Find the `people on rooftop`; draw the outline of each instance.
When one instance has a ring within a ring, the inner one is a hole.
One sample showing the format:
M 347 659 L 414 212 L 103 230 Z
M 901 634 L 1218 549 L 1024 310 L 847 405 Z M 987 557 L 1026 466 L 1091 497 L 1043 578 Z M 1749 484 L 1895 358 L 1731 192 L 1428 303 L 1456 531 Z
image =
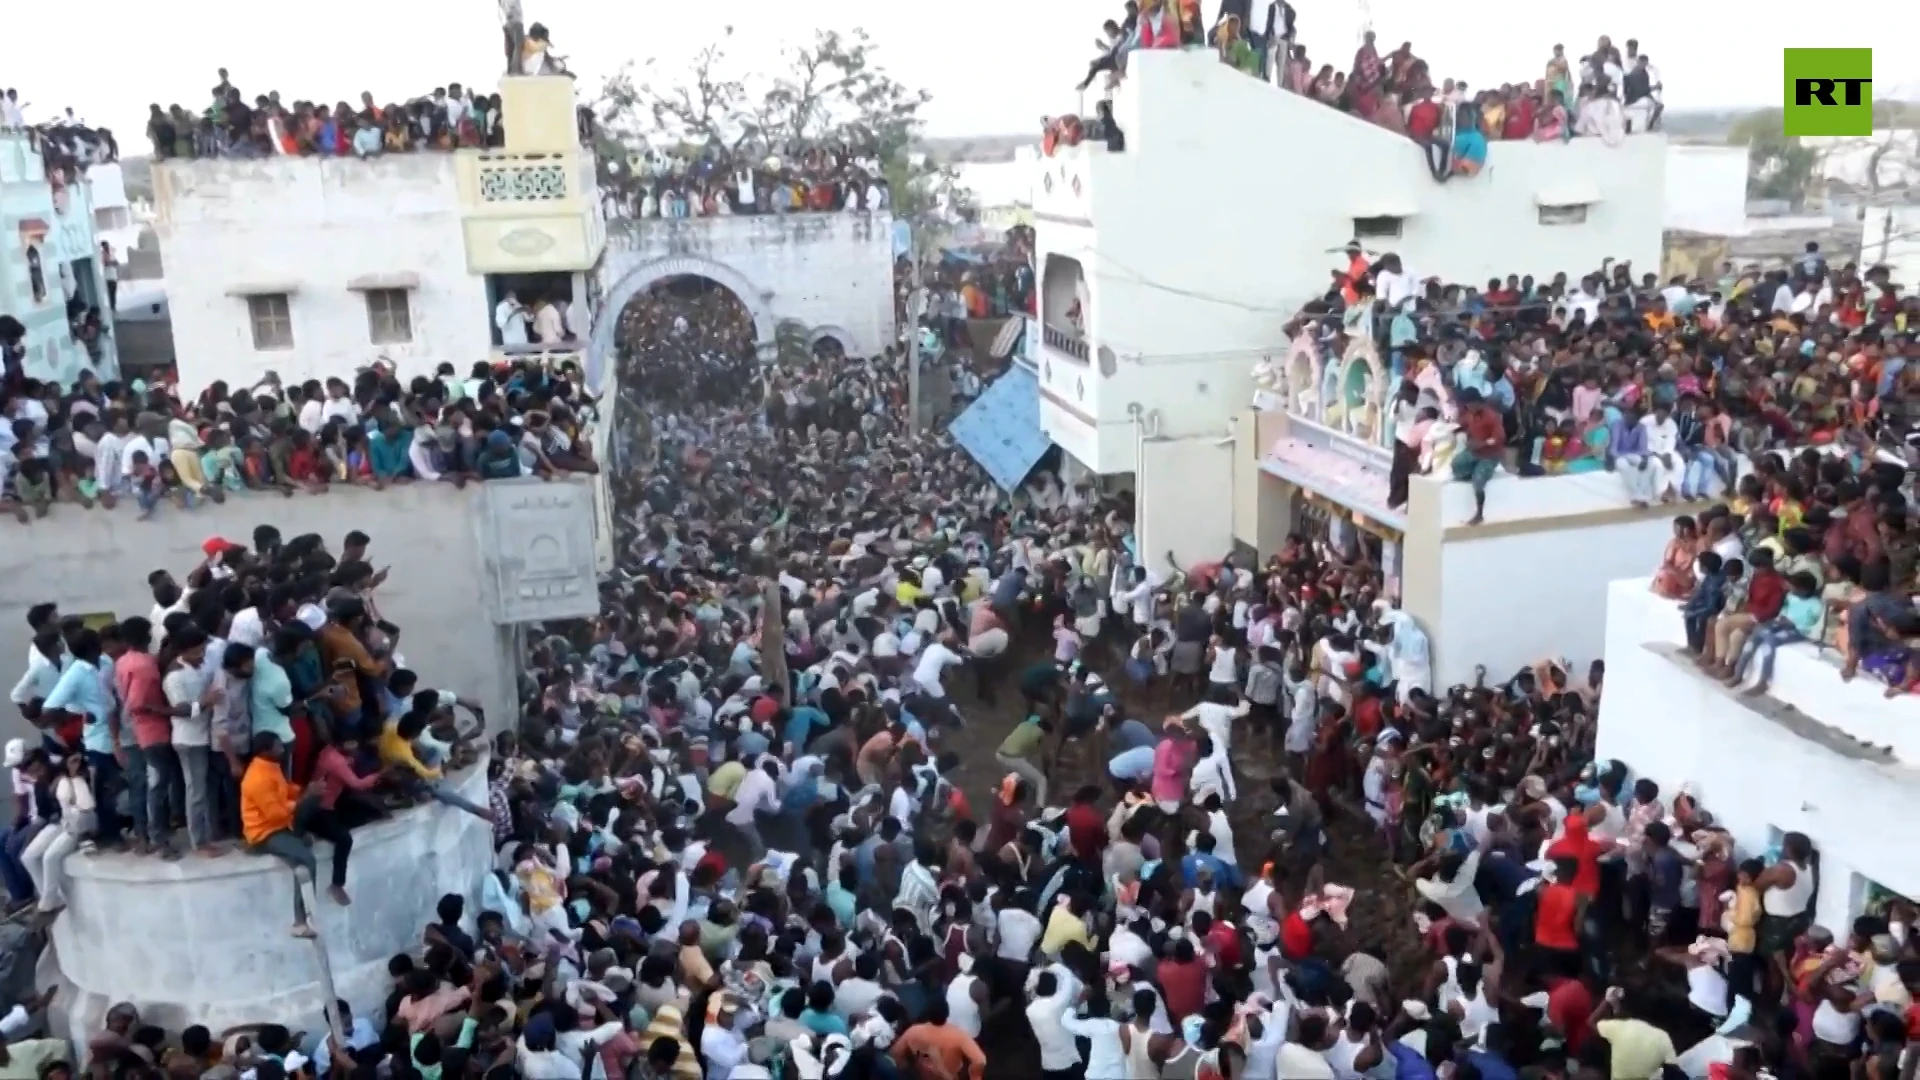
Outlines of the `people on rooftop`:
M 603 167 L 602 199 L 607 216 L 645 219 L 702 217 L 776 213 L 884 211 L 890 206 L 890 193 L 876 159 L 866 150 L 846 145 L 815 145 L 798 152 L 759 154 L 714 143 L 704 146 L 663 147 L 631 155 L 625 162 L 609 161 Z
M 419 481 L 452 482 L 599 471 L 592 450 L 593 405 L 583 392 L 577 363 L 522 358 L 495 365 L 478 361 L 464 379 L 444 362 L 433 376 L 403 381 L 384 363 L 362 370 L 353 376 L 286 385 L 271 371 L 253 386 L 231 387 L 219 380 L 188 401 L 165 386 L 101 381 L 89 371 L 69 388 L 14 375 L 0 384 L 0 508 L 24 523 L 48 515 L 59 502 L 89 509 L 131 499 L 143 518 L 170 504 L 182 510 L 240 492 L 318 493 L 335 483 L 374 487 Z
M 505 136 L 500 95 L 482 93 L 460 83 L 449 83 L 402 103 L 378 104 L 370 92 L 360 93 L 357 103 L 302 100 L 286 103 L 277 89 L 248 99 L 222 67 L 208 107 L 198 112 L 179 105 L 150 105 L 147 132 L 154 160 L 199 158 L 301 156 L 371 157 L 387 153 L 503 147 Z M 579 111 L 580 138 L 592 139 L 592 110 L 582 107 Z
M 1908 454 L 1906 440 L 1920 414 L 1911 359 L 1920 354 L 1911 326 L 1920 310 L 1883 267 L 1829 266 L 1816 243 L 1791 264 L 1768 271 L 1726 263 L 1715 279 L 1634 275 L 1632 266 L 1611 262 L 1577 280 L 1510 275 L 1479 288 L 1424 278 L 1391 253 L 1370 256 L 1355 242 L 1326 296 L 1308 305 L 1293 329 L 1313 336 L 1326 356 L 1343 357 L 1355 336 L 1371 338 L 1390 369 L 1379 396 L 1396 444 L 1395 477 L 1418 471 L 1435 438 L 1467 445 L 1437 452 L 1483 499 L 1486 483 L 1501 472 L 1530 476 L 1616 471 L 1634 505 L 1725 495 L 1762 452 L 1824 446 L 1857 462 Z M 1308 392 L 1325 418 L 1339 405 L 1317 387 L 1291 387 L 1297 405 Z M 1465 421 L 1481 423 L 1479 443 Z
M 31 139 L 33 147 L 42 157 L 45 168 L 51 174 L 71 179 L 83 176 L 88 166 L 118 161 L 118 146 L 110 129 L 92 127 L 82 122 L 70 107 L 46 122 L 30 122 L 26 114 L 32 103 L 20 100 L 18 88 L 6 88 L 0 95 L 0 132 L 23 132 Z

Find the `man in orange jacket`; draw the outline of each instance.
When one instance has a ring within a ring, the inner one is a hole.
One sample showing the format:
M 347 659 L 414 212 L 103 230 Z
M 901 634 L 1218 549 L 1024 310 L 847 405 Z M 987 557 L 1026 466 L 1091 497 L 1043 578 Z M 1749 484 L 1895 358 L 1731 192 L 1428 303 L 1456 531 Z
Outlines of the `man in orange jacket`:
M 294 892 L 295 922 L 291 932 L 297 937 L 308 938 L 316 936 L 308 917 L 298 871 L 303 866 L 317 885 L 317 862 L 312 844 L 296 830 L 296 817 L 301 801 L 301 789 L 286 777 L 282 760 L 287 750 L 282 738 L 270 732 L 258 732 L 253 735 L 251 759 L 240 784 L 240 806 L 243 836 L 249 846 L 286 862 L 295 869 Z M 331 891 L 336 902 L 348 902 L 337 886 Z M 315 783 L 307 793 L 317 797 L 319 785 Z

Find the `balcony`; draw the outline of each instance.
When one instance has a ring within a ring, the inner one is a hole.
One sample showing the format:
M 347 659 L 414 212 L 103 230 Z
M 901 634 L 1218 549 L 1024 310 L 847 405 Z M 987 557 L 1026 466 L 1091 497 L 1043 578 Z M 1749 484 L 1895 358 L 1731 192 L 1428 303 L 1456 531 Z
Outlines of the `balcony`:
M 1050 326 L 1044 326 L 1042 335 L 1044 344 L 1058 353 L 1083 365 L 1089 363 L 1090 350 L 1086 338 L 1079 333 Z
M 457 176 L 461 199 L 469 269 L 474 274 L 588 270 L 595 264 L 606 239 L 599 219 L 592 156 L 576 149 L 550 153 L 522 153 L 470 150 L 457 152 Z

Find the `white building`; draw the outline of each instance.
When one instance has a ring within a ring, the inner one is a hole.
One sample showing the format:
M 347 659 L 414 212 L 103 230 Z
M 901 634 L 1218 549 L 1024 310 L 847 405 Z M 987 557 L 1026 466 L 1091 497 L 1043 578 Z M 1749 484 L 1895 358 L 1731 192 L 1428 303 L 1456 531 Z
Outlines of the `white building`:
M 118 353 L 112 311 L 100 262 L 94 222 L 92 185 L 66 167 L 51 167 L 25 132 L 0 131 L 0 223 L 9 233 L 0 250 L 0 312 L 18 319 L 25 328 L 23 370 L 26 377 L 69 385 L 89 369 L 104 379 L 118 378 Z M 76 331 L 75 312 L 98 308 L 105 332 L 88 341 Z
M 606 252 L 595 274 L 603 310 L 615 313 L 661 280 L 690 275 L 709 279 L 733 292 L 752 314 L 763 350 L 771 352 L 776 325 L 789 319 L 805 325 L 814 341 L 831 337 L 850 355 L 874 355 L 894 343 L 894 221 L 887 211 L 866 212 L 814 212 L 699 218 L 626 220 L 609 223 Z M 596 365 L 611 353 L 618 320 L 605 318 L 595 330 L 593 358 Z
M 1606 688 L 1599 719 L 1597 755 L 1626 762 L 1635 775 L 1653 778 L 1668 798 L 1684 784 L 1735 838 L 1742 857 L 1765 854 L 1787 831 L 1805 833 L 1821 855 L 1817 921 L 1840 935 L 1874 898 L 1889 892 L 1920 897 L 1920 856 L 1895 826 L 1920 810 L 1920 700 L 1908 694 L 1888 700 L 1882 683 L 1866 678 L 1842 681 L 1831 649 L 1821 656 L 1811 645 L 1790 645 L 1779 652 L 1770 694 L 1759 699 L 1737 693 L 1702 675 L 1679 651 L 1685 640 L 1678 605 L 1651 594 L 1645 577 L 1613 583 L 1606 608 Z
M 462 372 L 500 351 L 494 308 L 510 291 L 530 306 L 536 299 L 564 304 L 579 339 L 557 351 L 583 350 L 592 311 L 591 272 L 605 243 L 592 155 L 577 144 L 571 78 L 503 79 L 501 87 L 509 144 L 504 150 L 403 153 L 363 159 L 278 156 L 264 159 L 172 160 L 154 166 L 156 228 L 168 272 L 167 290 L 181 387 L 190 394 L 219 379 L 233 386 L 251 385 L 273 370 L 287 383 L 352 375 L 374 362 L 390 362 L 402 378 L 431 374 L 444 361 Z
M 1117 152 L 1090 140 L 1043 158 L 1034 211 L 1042 294 L 1041 417 L 1044 431 L 1085 470 L 1105 475 L 1133 474 L 1143 549 L 1188 560 L 1217 557 L 1233 542 L 1231 421 L 1250 398 L 1252 365 L 1287 348 L 1284 328 L 1303 302 L 1326 291 L 1343 245 L 1357 237 L 1371 250 L 1398 252 L 1410 273 L 1473 282 L 1511 273 L 1585 273 L 1609 257 L 1651 269 L 1660 265 L 1666 139 L 1659 135 L 1632 136 L 1616 147 L 1594 138 L 1563 144 L 1496 142 L 1480 175 L 1436 183 L 1414 142 L 1231 69 L 1207 51 L 1138 51 L 1112 103 L 1126 146 Z

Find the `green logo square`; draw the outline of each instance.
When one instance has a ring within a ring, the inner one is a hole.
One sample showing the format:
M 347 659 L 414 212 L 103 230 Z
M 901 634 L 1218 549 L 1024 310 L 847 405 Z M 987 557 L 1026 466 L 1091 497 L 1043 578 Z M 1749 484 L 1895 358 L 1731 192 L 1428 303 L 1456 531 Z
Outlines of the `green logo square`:
M 1783 133 L 1787 136 L 1870 136 L 1873 132 L 1872 85 L 1872 50 L 1868 48 L 1786 48 L 1784 52 L 1784 78 Z

